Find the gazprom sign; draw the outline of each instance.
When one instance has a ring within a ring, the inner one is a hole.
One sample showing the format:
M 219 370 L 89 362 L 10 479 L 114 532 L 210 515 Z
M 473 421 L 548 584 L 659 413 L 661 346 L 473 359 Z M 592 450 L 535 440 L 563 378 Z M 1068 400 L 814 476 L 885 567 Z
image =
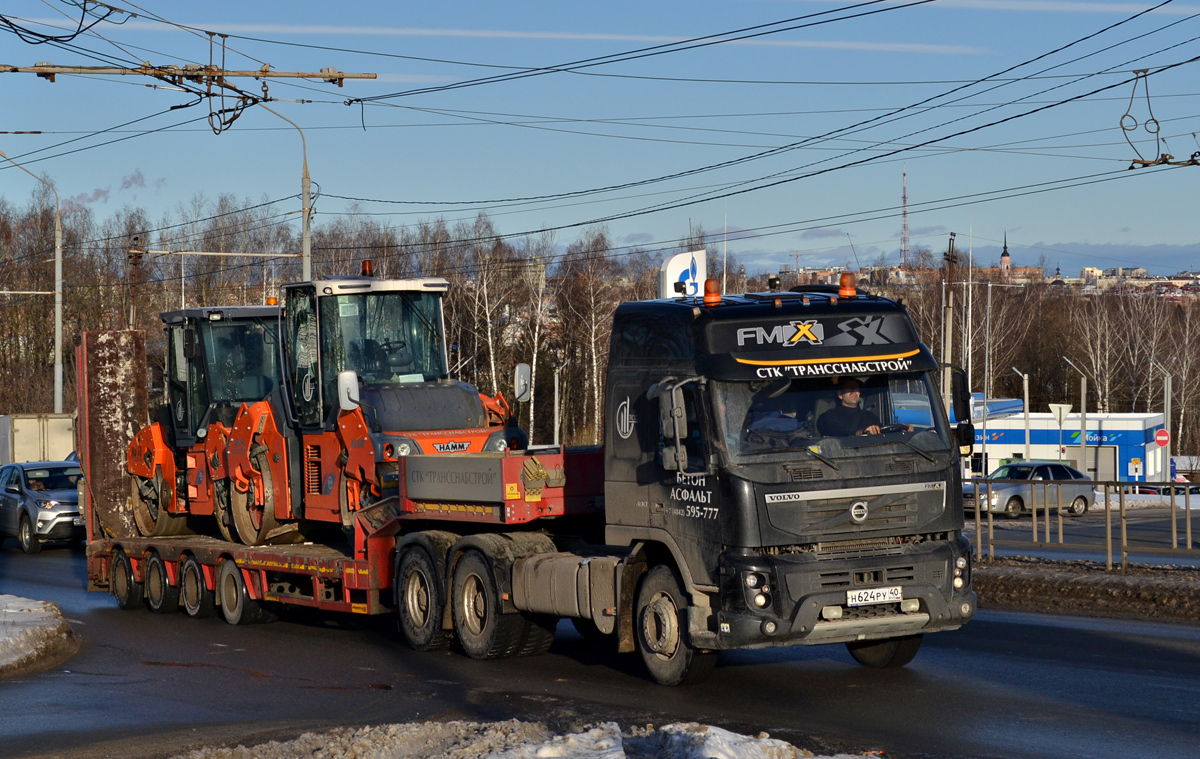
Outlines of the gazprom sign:
M 675 283 L 680 282 L 684 285 L 683 295 L 689 297 L 698 297 L 703 295 L 703 285 L 706 278 L 706 264 L 707 254 L 705 249 L 677 254 L 668 258 L 662 264 L 659 277 L 659 298 L 674 298 L 679 296 L 675 289 Z

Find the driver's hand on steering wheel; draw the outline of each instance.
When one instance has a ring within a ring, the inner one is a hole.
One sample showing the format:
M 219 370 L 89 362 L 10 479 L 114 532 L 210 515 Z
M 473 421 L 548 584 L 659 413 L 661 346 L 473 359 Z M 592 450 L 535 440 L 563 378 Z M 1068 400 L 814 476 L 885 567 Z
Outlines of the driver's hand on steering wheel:
M 873 435 L 878 435 L 881 431 L 879 425 L 871 425 L 862 430 L 860 434 Z

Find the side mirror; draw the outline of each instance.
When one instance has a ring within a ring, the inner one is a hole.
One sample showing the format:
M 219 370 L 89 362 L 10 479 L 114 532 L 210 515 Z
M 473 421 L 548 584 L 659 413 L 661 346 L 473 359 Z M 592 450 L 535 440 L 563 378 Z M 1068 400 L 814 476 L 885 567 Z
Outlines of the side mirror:
M 20 486 L 17 484 L 9 484 L 5 489 L 7 493 L 20 494 Z
M 531 398 L 532 394 L 531 377 L 531 369 L 529 365 L 525 363 L 520 363 L 515 367 L 514 376 L 514 396 L 516 402 L 528 402 Z
M 339 407 L 343 411 L 352 411 L 360 406 L 358 380 L 356 372 L 352 370 L 347 370 L 337 374 L 337 387 Z
M 951 378 L 951 399 L 955 419 L 960 422 L 970 422 L 972 418 L 972 400 L 965 373 L 957 367 L 952 369 Z
M 974 439 L 974 428 L 970 421 L 963 421 L 958 424 L 955 430 L 955 438 L 960 450 L 960 456 L 970 456 L 972 452 Z

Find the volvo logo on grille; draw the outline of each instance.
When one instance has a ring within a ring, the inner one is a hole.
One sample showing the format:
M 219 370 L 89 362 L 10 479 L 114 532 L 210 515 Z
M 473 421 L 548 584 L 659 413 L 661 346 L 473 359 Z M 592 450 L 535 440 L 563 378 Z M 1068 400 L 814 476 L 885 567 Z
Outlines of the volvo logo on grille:
M 869 513 L 867 501 L 856 501 L 849 508 L 850 520 L 856 524 L 861 524 L 866 521 Z

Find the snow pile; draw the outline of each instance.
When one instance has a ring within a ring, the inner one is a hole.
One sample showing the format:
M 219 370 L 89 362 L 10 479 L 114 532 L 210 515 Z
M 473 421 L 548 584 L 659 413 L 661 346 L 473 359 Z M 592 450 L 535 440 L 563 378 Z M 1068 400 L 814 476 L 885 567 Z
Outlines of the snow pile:
M 191 751 L 174 759 L 653 759 L 798 759 L 814 755 L 764 733 L 752 738 L 712 726 L 686 722 L 659 727 L 634 728 L 625 735 L 616 723 L 610 722 L 582 727 L 575 732 L 555 734 L 540 723 L 527 723 L 516 719 L 497 723 L 460 722 L 399 724 L 359 728 L 343 728 L 324 733 L 307 733 L 292 741 L 263 743 L 252 747 L 212 748 Z
M 66 659 L 78 650 L 79 643 L 57 605 L 51 602 L 36 601 L 9 595 L 0 595 L 0 678 L 15 677 L 44 669 Z

